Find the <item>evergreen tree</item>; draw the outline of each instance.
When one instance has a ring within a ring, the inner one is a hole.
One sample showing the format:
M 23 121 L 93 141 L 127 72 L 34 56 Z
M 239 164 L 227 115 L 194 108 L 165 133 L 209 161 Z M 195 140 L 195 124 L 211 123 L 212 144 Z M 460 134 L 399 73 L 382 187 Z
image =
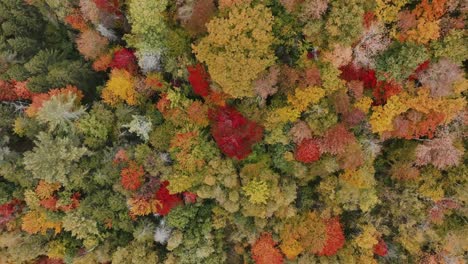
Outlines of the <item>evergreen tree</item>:
M 88 93 L 96 86 L 97 76 L 73 47 L 73 43 L 70 39 L 70 34 L 64 25 L 50 21 L 43 17 L 37 8 L 27 4 L 21 0 L 6 0 L 0 2 L 0 80 L 28 81 L 27 88 L 32 92 L 45 92 L 53 88 L 63 87 L 69 84 L 74 85 Z

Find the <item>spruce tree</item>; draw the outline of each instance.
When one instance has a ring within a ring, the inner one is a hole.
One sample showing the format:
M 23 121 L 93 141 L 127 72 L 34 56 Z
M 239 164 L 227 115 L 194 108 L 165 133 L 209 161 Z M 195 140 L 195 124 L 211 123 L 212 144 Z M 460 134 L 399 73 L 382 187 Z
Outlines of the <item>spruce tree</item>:
M 0 80 L 28 81 L 28 89 L 32 92 L 46 92 L 50 89 L 69 85 L 75 85 L 89 94 L 96 85 L 97 76 L 74 48 L 73 43 L 70 39 L 72 33 L 68 31 L 66 26 L 43 16 L 35 6 L 28 5 L 22 0 L 2 0 L 0 4 Z

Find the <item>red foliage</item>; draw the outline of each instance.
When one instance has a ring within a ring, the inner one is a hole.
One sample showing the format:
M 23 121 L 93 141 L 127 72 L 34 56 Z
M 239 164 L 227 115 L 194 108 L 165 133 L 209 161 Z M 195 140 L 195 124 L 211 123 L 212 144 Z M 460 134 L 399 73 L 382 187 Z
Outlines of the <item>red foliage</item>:
M 382 257 L 387 255 L 388 251 L 387 245 L 384 240 L 380 239 L 378 243 L 378 244 L 375 245 L 373 249 L 374 254 L 381 256 L 383 256 Z
M 56 196 L 51 196 L 51 197 L 44 199 L 40 201 L 40 205 L 45 208 L 52 211 L 56 211 L 58 210 L 57 206 L 57 202 L 58 200 Z
M 59 259 L 56 259 L 50 258 L 46 256 L 41 256 L 43 257 L 39 257 L 34 263 L 37 264 L 64 264 L 63 260 Z
M 189 75 L 188 79 L 193 88 L 195 94 L 202 96 L 206 96 L 210 93 L 209 84 L 210 77 L 209 75 L 201 64 L 197 64 L 194 66 L 188 66 L 187 69 L 189 73 Z
M 343 122 L 346 126 L 351 127 L 355 126 L 359 124 L 366 118 L 366 114 L 359 109 L 355 108 L 354 108 L 349 111 L 343 114 Z
M 364 16 L 363 23 L 366 28 L 369 28 L 370 26 L 376 18 L 374 13 L 371 11 L 367 11 L 369 12 L 364 13 Z
M 255 122 L 248 120 L 239 112 L 234 107 L 227 106 L 209 110 L 209 117 L 213 124 L 211 130 L 211 132 L 218 146 L 224 154 L 230 157 L 234 157 L 238 159 L 243 159 L 251 153 L 251 147 L 263 138 L 263 128 Z
M 388 98 L 401 92 L 402 90 L 401 86 L 396 83 L 383 81 L 378 81 L 376 85 L 373 90 L 373 92 L 374 100 L 373 105 L 381 105 L 385 104 Z
M 426 61 L 422 63 L 417 67 L 412 75 L 410 75 L 408 79 L 413 81 L 418 79 L 418 74 L 428 69 L 430 65 L 430 61 L 428 60 L 426 60 Z
M 0 101 L 13 101 L 17 100 L 17 96 L 15 92 L 14 93 L 13 84 L 11 83 L 6 81 L 0 80 Z
M 301 141 L 301 142 L 297 147 L 294 155 L 296 160 L 305 163 L 311 163 L 317 161 L 320 157 L 321 154 L 318 142 L 316 139 L 305 139 Z
M 107 12 L 112 13 L 119 15 L 121 14 L 121 13 L 119 9 L 119 1 L 117 0 L 93 0 L 93 1 L 98 8 Z
M 263 233 L 252 246 L 251 250 L 252 256 L 256 264 L 280 264 L 284 263 L 283 259 L 283 255 L 281 253 L 279 249 L 275 248 L 276 243 L 273 239 L 271 234 L 267 233 Z
M 135 161 L 129 161 L 129 166 L 121 170 L 121 183 L 123 187 L 127 190 L 131 190 L 134 191 L 138 189 L 141 186 L 142 182 L 142 178 L 144 175 L 144 171 L 142 165 L 138 166 Z
M 0 205 L 0 228 L 14 218 L 14 214 L 17 212 L 21 212 L 22 208 L 22 203 L 19 199 L 14 199 L 9 202 Z
M 182 200 L 179 195 L 175 194 L 170 194 L 168 189 L 167 188 L 168 184 L 169 186 L 169 181 L 164 181 L 156 193 L 155 198 L 160 202 L 156 205 L 158 214 L 164 216 L 168 214 L 172 208 L 182 204 Z
M 377 85 L 377 81 L 376 77 L 375 72 L 374 70 L 368 69 L 368 70 L 360 68 L 356 68 L 353 64 L 349 64 L 347 65 L 340 68 L 340 69 L 342 73 L 340 77 L 344 80 L 348 81 L 357 80 L 362 81 L 364 85 L 364 88 L 368 88 L 369 89 L 373 88 Z
M 346 127 L 342 124 L 338 124 L 328 130 L 325 134 L 323 139 L 319 141 L 320 145 L 321 152 L 327 152 L 332 154 L 336 154 L 341 153 L 345 151 L 345 147 L 350 143 L 355 140 L 354 135 L 346 129 Z
M 336 217 L 326 220 L 326 231 L 327 237 L 324 248 L 318 253 L 318 255 L 323 256 L 330 256 L 336 254 L 337 251 L 344 246 L 345 240 L 344 234 L 340 223 L 338 218 Z
M 402 89 L 398 84 L 391 82 L 381 81 L 377 81 L 375 71 L 370 69 L 356 68 L 353 64 L 349 64 L 340 68 L 341 72 L 342 70 L 341 78 L 349 82 L 352 81 L 363 81 L 364 88 L 373 90 L 374 101 L 374 105 L 380 105 L 385 104 L 387 99 L 393 95 L 400 93 Z
M 183 195 L 184 201 L 186 204 L 195 203 L 197 200 L 197 195 L 196 193 L 188 192 L 184 192 Z
M 112 61 L 111 62 L 109 66 L 112 68 L 119 69 L 124 69 L 128 71 L 129 72 L 136 72 L 137 68 L 136 60 L 137 61 L 135 54 L 134 56 L 134 51 L 124 48 L 122 48 L 114 52 Z
M 60 206 L 59 209 L 65 212 L 72 210 L 78 207 L 80 203 L 80 200 L 81 194 L 77 192 L 76 192 L 72 195 L 71 199 L 71 203 L 67 205 Z
M 56 196 L 52 196 L 48 198 L 44 199 L 40 201 L 40 205 L 47 209 L 52 211 L 56 211 L 60 210 L 64 212 L 66 212 L 74 209 L 78 207 L 80 203 L 79 197 L 80 199 L 81 195 L 81 194 L 77 192 L 76 192 L 72 195 L 71 199 L 71 203 L 67 205 L 63 205 L 59 206 L 57 205 L 58 199 Z
M 27 82 L 7 81 L 0 80 L 0 101 L 13 101 L 20 100 L 24 99 L 29 100 L 32 98 L 33 94 L 28 90 L 26 86 Z

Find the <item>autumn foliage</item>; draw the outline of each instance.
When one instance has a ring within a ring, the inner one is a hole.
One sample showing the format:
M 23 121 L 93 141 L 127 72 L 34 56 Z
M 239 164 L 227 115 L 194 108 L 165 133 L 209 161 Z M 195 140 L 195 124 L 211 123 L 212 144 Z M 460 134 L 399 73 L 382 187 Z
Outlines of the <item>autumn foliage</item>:
M 121 174 L 121 183 L 124 188 L 128 190 L 132 190 L 132 191 L 136 190 L 141 186 L 144 174 L 144 171 L 142 166 L 140 166 L 133 161 L 129 161 L 128 167 L 122 169 Z
M 251 250 L 253 258 L 256 264 L 280 264 L 284 263 L 283 261 L 283 257 L 279 249 L 276 248 L 276 242 L 272 238 L 271 234 L 265 233 L 258 238 L 252 246 Z
M 198 64 L 194 66 L 188 66 L 187 69 L 189 73 L 188 81 L 189 81 L 192 87 L 195 94 L 202 96 L 206 96 L 208 95 L 210 91 L 209 86 L 209 76 L 201 64 Z
M 298 161 L 305 163 L 310 163 L 318 160 L 319 159 L 321 154 L 319 144 L 317 140 L 311 139 L 303 139 L 299 144 L 296 149 L 295 154 L 295 159 Z
M 72 0 L 1 0 L 0 5 L 0 263 L 147 264 L 241 263 L 248 264 L 375 264 L 379 263 L 464 264 L 467 256 L 468 110 L 466 0 Z
M 238 159 L 242 159 L 248 156 L 251 152 L 252 145 L 261 140 L 263 133 L 263 128 L 256 123 L 245 118 L 242 114 L 232 107 L 228 106 L 224 107 L 220 107 L 210 111 L 209 116 L 212 123 L 211 132 L 218 146 L 224 154 L 230 157 L 234 157 Z

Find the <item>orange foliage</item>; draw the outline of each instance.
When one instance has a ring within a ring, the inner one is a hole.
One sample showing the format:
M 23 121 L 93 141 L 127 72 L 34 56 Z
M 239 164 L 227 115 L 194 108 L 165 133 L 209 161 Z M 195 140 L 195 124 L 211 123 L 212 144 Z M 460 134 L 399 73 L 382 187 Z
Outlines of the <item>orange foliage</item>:
M 209 125 L 208 112 L 208 107 L 199 101 L 195 101 L 188 107 L 187 112 L 188 116 L 191 121 L 196 125 L 204 127 Z
M 335 218 L 337 217 L 326 220 L 326 236 L 327 238 L 325 244 L 323 248 L 318 254 L 318 255 L 325 256 L 330 256 L 336 254 L 337 251 L 344 246 L 345 240 L 344 234 L 340 223 L 338 218 Z
M 73 29 L 80 31 L 84 31 L 89 28 L 88 27 L 85 20 L 82 15 L 79 9 L 74 9 L 71 14 L 65 17 L 65 22 L 70 25 Z
M 0 80 L 0 101 L 11 101 L 20 100 L 24 99 L 29 100 L 33 97 L 34 94 L 30 92 L 27 88 L 27 81 L 22 82 L 14 81 L 6 81 Z
M 447 12 L 447 5 L 446 7 L 447 0 L 422 0 L 411 13 L 409 12 L 402 13 L 400 16 L 401 21 L 399 23 L 402 31 L 397 38 L 401 41 L 413 41 L 418 43 L 425 44 L 432 40 L 439 38 L 440 34 L 439 19 Z
M 161 81 L 161 77 L 155 74 L 149 74 L 145 77 L 147 78 L 144 80 L 145 85 L 153 89 L 154 90 L 159 90 L 163 88 L 163 84 Z
M 40 199 L 46 199 L 51 197 L 54 193 L 56 191 L 59 189 L 60 189 L 60 183 L 49 183 L 43 180 L 40 180 L 38 185 L 36 187 L 35 191 L 37 195 Z
M 106 53 L 101 55 L 93 62 L 92 67 L 95 71 L 106 71 L 113 59 L 112 54 Z
M 121 183 L 123 187 L 127 190 L 135 191 L 136 190 L 141 186 L 142 182 L 142 178 L 144 175 L 144 171 L 142 166 L 133 161 L 129 161 L 129 166 L 121 170 Z
M 283 257 L 279 249 L 276 248 L 276 242 L 272 238 L 271 234 L 267 233 L 261 235 L 257 240 L 252 246 L 251 250 L 252 256 L 256 264 L 283 264 Z
M 66 94 L 70 95 L 72 94 L 76 95 L 76 99 L 78 102 L 83 98 L 83 94 L 78 88 L 74 86 L 69 85 L 65 87 L 67 88 L 53 89 L 51 90 L 47 93 L 42 93 L 33 95 L 32 100 L 32 102 L 25 112 L 27 116 L 31 117 L 35 116 L 45 102 L 49 100 L 52 97 L 61 94 Z
M 280 233 L 280 235 L 282 242 L 280 247 L 282 251 L 288 259 L 293 259 L 303 252 L 318 253 L 324 248 L 327 237 L 326 236 L 326 225 L 322 218 L 315 212 L 309 212 L 307 214 L 293 218 L 285 225 Z
M 39 233 L 45 235 L 48 229 L 53 229 L 56 235 L 61 232 L 62 226 L 61 222 L 49 220 L 45 212 L 35 211 L 31 211 L 24 215 L 22 219 L 22 224 L 21 229 L 30 234 L 34 234 Z
M 128 200 L 128 203 L 130 207 L 130 215 L 134 217 L 135 216 L 141 216 L 150 214 L 152 211 L 150 200 L 144 197 L 135 197 Z
M 434 21 L 438 19 L 444 15 L 446 11 L 446 6 L 447 0 L 422 0 L 420 4 L 419 3 L 413 11 L 413 13 L 418 17 L 423 17 L 428 20 L 430 21 Z
M 423 137 L 433 138 L 436 131 L 437 127 L 443 123 L 445 119 L 445 115 L 443 113 L 433 112 L 432 111 L 428 114 L 425 115 L 417 111 L 409 110 L 408 112 L 395 118 L 393 122 L 393 126 L 395 130 L 383 133 L 382 137 L 383 139 L 392 137 L 408 139 L 415 139 Z

